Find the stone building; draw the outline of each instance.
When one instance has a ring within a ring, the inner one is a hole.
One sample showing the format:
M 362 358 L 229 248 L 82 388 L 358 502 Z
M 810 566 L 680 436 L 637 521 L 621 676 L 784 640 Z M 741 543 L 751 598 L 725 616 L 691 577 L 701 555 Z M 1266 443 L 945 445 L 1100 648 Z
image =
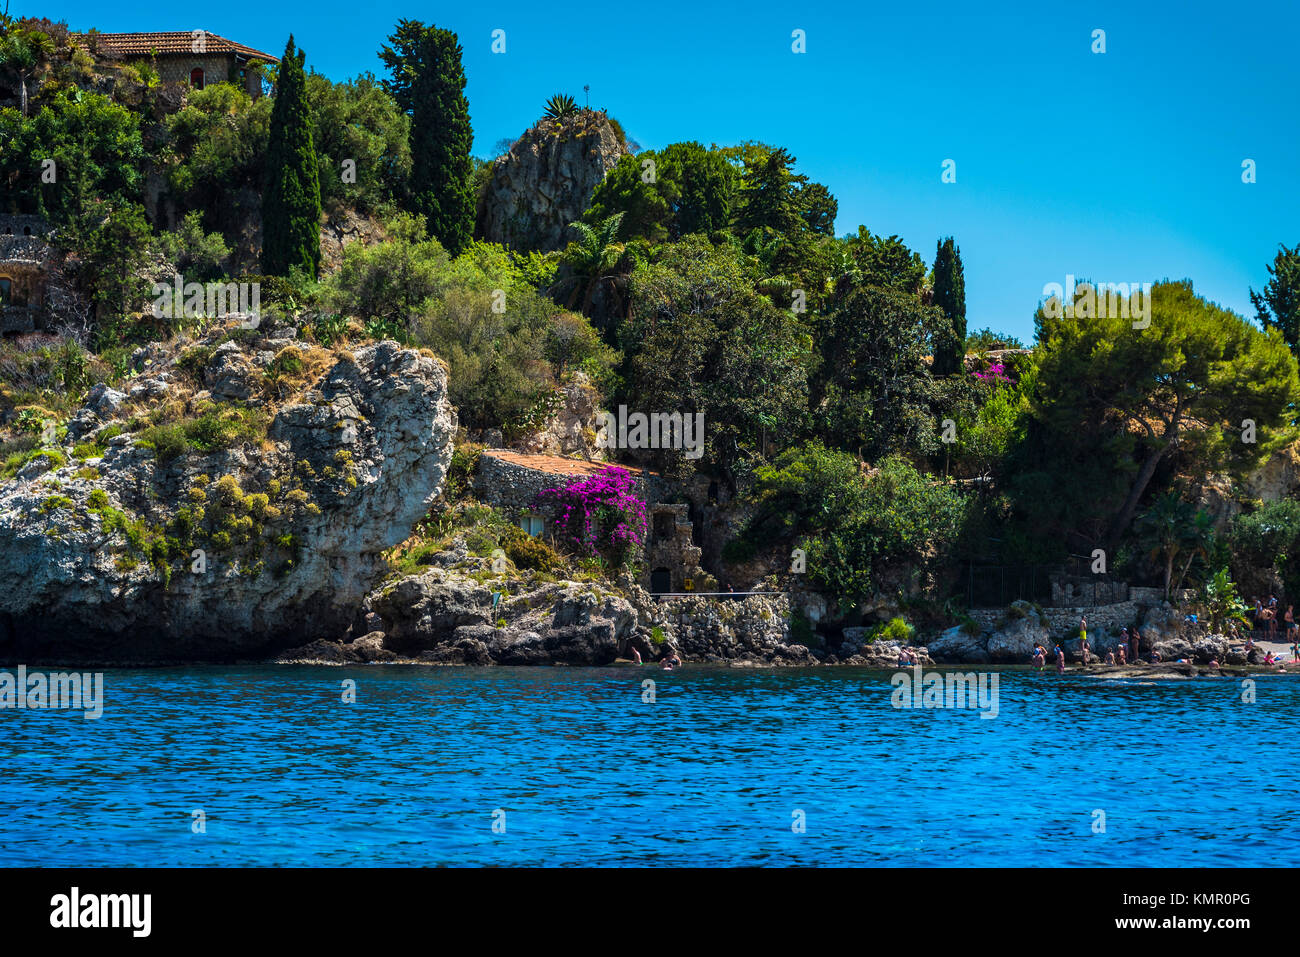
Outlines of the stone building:
M 479 499 L 502 510 L 530 535 L 548 537 L 555 532 L 557 514 L 553 508 L 538 507 L 538 496 L 543 490 L 563 487 L 574 481 L 595 475 L 612 463 L 598 463 L 541 454 L 530 454 L 500 449 L 487 449 L 482 453 L 474 483 Z M 647 503 L 647 534 L 642 585 L 654 593 L 705 590 L 700 586 L 711 581 L 700 566 L 701 548 L 694 542 L 697 532 L 690 505 L 665 501 L 670 489 L 657 473 L 633 470 L 633 492 Z
M 15 335 L 35 330 L 45 307 L 46 283 L 54 251 L 49 242 L 51 232 L 49 226 L 41 217 L 29 215 L 0 215 L 0 335 Z
M 702 548 L 695 543 L 696 531 L 692 516 L 692 506 L 682 503 L 663 503 L 648 506 L 648 531 L 645 555 L 646 579 L 643 583 L 651 593 L 701 591 L 709 580 L 701 567 Z
M 163 83 L 184 83 L 201 90 L 209 83 L 229 82 L 242 86 L 251 97 L 256 98 L 263 94 L 260 79 L 250 67 L 255 63 L 278 64 L 278 58 L 207 31 L 193 30 L 189 31 L 144 33 L 102 33 L 86 39 L 97 54 L 130 63 L 148 62 L 157 70 Z

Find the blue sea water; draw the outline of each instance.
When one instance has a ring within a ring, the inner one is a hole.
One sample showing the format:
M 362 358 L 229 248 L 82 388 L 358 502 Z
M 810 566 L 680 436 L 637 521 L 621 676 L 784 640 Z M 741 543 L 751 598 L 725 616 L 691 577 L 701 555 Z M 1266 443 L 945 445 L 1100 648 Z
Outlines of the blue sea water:
M 976 710 L 907 710 L 891 707 L 890 673 L 844 668 L 774 670 L 613 668 L 267 667 L 106 670 L 104 717 L 86 721 L 79 712 L 0 710 L 0 866 L 466 865 L 1293 866 L 1300 864 L 1296 832 L 1300 680 L 1269 676 L 1256 679 L 1256 703 L 1243 703 L 1240 680 L 1123 681 L 1002 671 L 996 719 L 982 719 Z M 356 703 L 342 702 L 345 680 L 356 681 Z M 655 701 L 642 701 L 647 677 L 655 682 Z M 192 829 L 195 809 L 203 810 L 205 833 Z

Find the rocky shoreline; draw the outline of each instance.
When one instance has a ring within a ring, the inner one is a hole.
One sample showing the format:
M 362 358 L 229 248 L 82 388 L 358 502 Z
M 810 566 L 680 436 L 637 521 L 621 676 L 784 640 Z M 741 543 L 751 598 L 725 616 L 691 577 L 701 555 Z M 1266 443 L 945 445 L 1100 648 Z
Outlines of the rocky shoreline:
M 982 628 L 972 621 L 920 640 L 885 640 L 870 626 L 845 627 L 832 637 L 792 632 L 794 611 L 806 613 L 809 596 L 778 591 L 734 596 L 651 596 L 628 571 L 612 581 L 574 565 L 565 574 L 518 567 L 460 531 L 450 532 L 404 573 L 396 571 L 386 551 L 406 541 L 447 487 L 458 420 L 447 397 L 447 369 L 433 354 L 382 341 L 353 353 L 300 342 L 293 327 L 260 332 L 229 328 L 140 350 L 131 358 L 138 374 L 120 391 L 96 385 L 55 443 L 32 454 L 0 493 L 0 662 L 124 666 L 208 663 L 367 664 L 458 666 L 609 666 L 676 655 L 686 663 L 741 667 L 843 666 L 893 670 L 903 658 L 925 666 L 1028 666 L 1035 642 L 1054 648 L 1052 619 L 1039 607 L 1019 601 Z M 1118 677 L 1183 676 L 1257 672 L 1245 651 L 1162 603 L 1144 606 L 1139 633 L 1143 656 L 1156 652 L 1168 665 L 1070 668 L 1070 673 Z M 1092 636 L 1091 652 L 1100 660 L 1119 643 L 1113 628 Z M 1078 639 L 1062 642 L 1069 661 L 1081 660 Z M 886 602 L 867 617 L 895 615 Z

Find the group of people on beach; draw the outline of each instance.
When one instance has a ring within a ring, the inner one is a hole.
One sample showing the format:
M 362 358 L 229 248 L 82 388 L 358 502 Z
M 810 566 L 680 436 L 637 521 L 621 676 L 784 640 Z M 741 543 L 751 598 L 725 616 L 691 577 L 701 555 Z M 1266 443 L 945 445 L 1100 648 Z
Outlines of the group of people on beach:
M 1139 631 L 1135 628 L 1122 627 L 1116 648 L 1108 650 L 1103 660 L 1105 664 L 1121 666 L 1142 661 L 1139 651 Z M 1271 595 L 1268 606 L 1258 597 L 1255 603 L 1256 632 L 1271 623 L 1273 627 L 1269 632 L 1270 636 L 1275 633 L 1277 600 Z M 1293 606 L 1288 605 L 1283 618 L 1291 644 L 1292 662 L 1300 662 L 1300 629 L 1294 619 Z M 1082 616 L 1080 622 L 1080 656 L 1084 665 L 1089 665 L 1093 656 L 1089 645 L 1086 616 Z M 1035 642 L 1031 658 L 1033 665 L 1040 671 L 1045 667 L 1048 652 L 1042 644 Z M 1058 642 L 1052 653 L 1058 673 L 1065 673 L 1065 653 Z M 1283 658 L 1268 650 L 1261 663 L 1267 666 L 1282 666 Z M 1240 640 L 1236 625 L 1229 625 L 1226 636 L 1231 643 Z M 1248 656 L 1255 648 L 1252 631 L 1245 636 L 1245 650 Z M 1161 664 L 1161 654 L 1153 646 L 1147 660 L 1152 664 Z M 1209 667 L 1217 669 L 1220 662 L 1212 660 Z M 1189 614 L 1188 619 L 1194 622 L 1197 616 Z
M 1251 614 L 1254 632 L 1265 631 L 1270 640 L 1275 640 L 1278 629 L 1278 614 L 1279 604 L 1275 595 L 1269 595 L 1267 601 L 1260 597 L 1255 597 L 1253 610 Z M 1286 638 L 1296 643 L 1298 627 L 1294 615 L 1293 605 L 1287 605 L 1282 617 Z
M 1122 666 L 1140 662 L 1139 645 L 1139 634 L 1136 628 L 1131 631 L 1126 627 L 1122 627 L 1117 647 L 1108 651 L 1102 660 L 1105 664 Z M 1091 650 L 1087 633 L 1087 615 L 1081 617 L 1079 629 L 1081 659 L 1085 666 L 1090 664 L 1094 656 Z M 1042 644 L 1035 642 L 1032 655 L 1032 663 L 1039 671 L 1045 667 L 1048 652 Z M 1052 653 L 1057 672 L 1064 673 L 1065 667 L 1065 652 L 1061 645 L 1057 642 Z M 1161 656 L 1153 647 L 1149 659 L 1152 664 L 1160 664 Z

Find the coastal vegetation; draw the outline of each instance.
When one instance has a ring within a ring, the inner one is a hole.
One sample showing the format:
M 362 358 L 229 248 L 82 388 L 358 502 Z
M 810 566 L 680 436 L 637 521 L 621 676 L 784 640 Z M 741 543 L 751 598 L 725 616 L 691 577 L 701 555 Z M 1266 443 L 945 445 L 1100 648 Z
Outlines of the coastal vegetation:
M 153 282 L 258 283 L 266 325 L 293 325 L 301 347 L 280 352 L 258 374 L 252 399 L 202 398 L 194 381 L 161 403 L 138 402 L 125 428 L 160 462 L 267 442 L 265 403 L 302 393 L 329 358 L 390 338 L 439 357 L 462 429 L 515 441 L 536 433 L 555 411 L 560 390 L 582 376 L 603 406 L 703 414 L 707 432 L 698 459 L 656 448 L 639 461 L 683 487 L 697 480 L 723 487 L 735 519 L 713 575 L 762 577 L 802 551 L 810 584 L 836 602 L 841 620 L 881 591 L 904 596 L 935 621 L 966 623 L 959 576 L 972 565 L 1054 565 L 1102 550 L 1113 574 L 1165 589 L 1203 588 L 1216 619 L 1234 615 L 1234 585 L 1300 589 L 1300 503 L 1287 496 L 1208 509 L 1207 478 L 1238 484 L 1297 441 L 1300 246 L 1280 248 L 1252 322 L 1198 296 L 1190 278 L 1154 284 L 1148 325 L 1088 307 L 1082 284 L 1064 310 L 1026 301 L 1036 326 L 1033 344 L 993 329 L 967 330 L 962 252 L 954 236 L 937 237 L 934 260 L 864 225 L 836 235 L 837 199 L 780 144 L 679 142 L 617 156 L 555 249 L 516 249 L 475 232 L 491 161 L 471 156 L 472 132 L 458 37 L 442 28 L 402 19 L 377 55 L 384 73 L 335 82 L 312 71 L 290 37 L 281 63 L 264 71 L 272 95 L 256 98 L 232 82 L 168 91 L 147 68 L 109 61 L 56 23 L 4 20 L 0 76 L 22 96 L 0 112 L 1 212 L 45 217 L 64 252 L 47 301 L 47 331 L 0 343 L 0 476 L 13 477 L 36 457 L 56 458 L 71 415 L 96 383 L 119 388 L 144 368 L 150 345 L 196 339 L 219 324 L 218 315 L 158 316 L 150 303 Z M 645 541 L 646 517 L 618 472 L 556 492 L 565 516 L 552 543 L 536 541 L 472 499 L 475 445 L 462 434 L 442 502 L 389 560 L 397 570 L 422 568 L 459 536 L 485 555 L 502 548 L 512 566 L 543 575 L 580 567 L 611 580 Z M 276 495 L 215 485 L 196 494 L 181 528 L 147 529 L 103 513 L 130 535 L 134 559 L 165 565 L 196 542 L 275 543 L 293 485 Z M 536 106 L 548 136 L 587 135 L 609 119 L 563 92 Z M 184 354 L 179 370 L 207 368 L 217 345 Z M 72 450 L 93 465 L 111 435 Z M 911 625 L 897 617 L 880 634 L 899 639 Z M 323 245 L 344 224 L 361 238 Z M 62 171 L 54 182 L 41 177 L 42 158 Z

